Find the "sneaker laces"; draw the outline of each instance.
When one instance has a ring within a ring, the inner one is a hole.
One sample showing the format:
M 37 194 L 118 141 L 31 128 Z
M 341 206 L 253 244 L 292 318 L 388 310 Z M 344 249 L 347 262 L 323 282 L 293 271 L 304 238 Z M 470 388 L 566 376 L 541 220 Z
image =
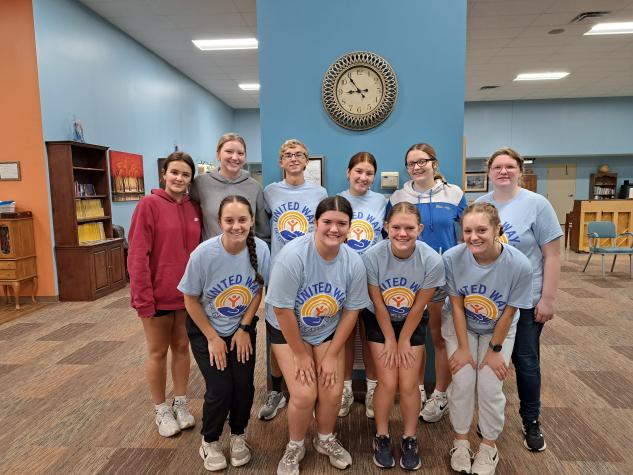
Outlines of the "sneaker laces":
M 417 446 L 417 439 L 414 437 L 406 437 L 402 439 L 402 447 L 403 451 L 415 450 Z
M 181 417 L 188 416 L 190 415 L 190 411 L 188 410 L 187 403 L 186 401 L 174 401 L 173 408 L 177 415 Z
M 480 463 L 485 463 L 489 465 L 495 464 L 493 458 L 496 452 L 496 448 L 482 449 L 482 446 L 480 446 L 480 449 L 475 456 L 475 460 L 476 460 Z M 482 462 L 481 458 L 485 459 Z
M 329 439 L 323 440 L 319 439 L 320 445 L 324 447 L 328 453 L 337 456 L 341 454 L 343 450 L 342 446 L 336 437 L 336 434 L 333 434 L 327 438 Z
M 538 420 L 534 420 L 536 421 L 531 421 L 526 423 L 525 426 L 526 433 L 527 435 L 540 437 L 542 435 L 540 429 L 540 424 Z
M 381 449 L 390 449 L 390 438 L 387 436 L 377 436 L 375 437 L 375 441 L 376 449 L 380 450 Z
M 352 401 L 353 403 L 353 393 L 352 391 L 348 391 L 344 389 L 343 394 L 343 400 L 346 405 L 351 403 Z
M 272 391 L 268 393 L 265 405 L 267 406 L 271 406 L 271 408 L 274 404 L 274 400 L 275 398 L 279 393 L 275 391 Z
M 158 415 L 161 419 L 161 420 L 167 416 L 171 415 L 173 419 L 173 413 L 171 407 L 163 407 L 160 409 L 155 410 L 157 416 Z
M 281 461 L 287 465 L 291 465 L 298 464 L 300 455 L 302 451 L 302 447 L 298 445 L 292 444 L 287 444 L 284 454 Z
M 243 434 L 241 435 L 232 435 L 231 438 L 231 450 L 236 452 L 244 450 L 249 446 L 246 440 L 244 435 Z

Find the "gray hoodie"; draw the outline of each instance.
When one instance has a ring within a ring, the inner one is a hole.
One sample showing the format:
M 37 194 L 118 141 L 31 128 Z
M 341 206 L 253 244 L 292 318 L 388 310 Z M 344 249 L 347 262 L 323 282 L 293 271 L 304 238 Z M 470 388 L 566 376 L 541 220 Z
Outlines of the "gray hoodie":
M 214 171 L 196 176 L 190 194 L 191 198 L 199 203 L 202 211 L 203 221 L 203 239 L 207 239 L 222 233 L 218 220 L 219 205 L 226 196 L 233 195 L 241 195 L 249 201 L 255 216 L 255 232 L 256 236 L 268 242 L 270 241 L 270 235 L 269 218 L 266 212 L 262 187 L 257 181 L 250 177 L 250 172 L 241 169 L 239 176 L 233 180 L 229 180 L 220 175 L 219 171 Z

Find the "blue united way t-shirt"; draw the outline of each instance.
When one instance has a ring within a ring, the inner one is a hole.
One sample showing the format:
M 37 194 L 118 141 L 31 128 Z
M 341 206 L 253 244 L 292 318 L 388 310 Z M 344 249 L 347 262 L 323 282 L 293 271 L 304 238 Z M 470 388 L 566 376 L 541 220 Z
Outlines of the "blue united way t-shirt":
M 501 241 L 519 249 L 529 260 L 532 266 L 533 274 L 532 288 L 533 292 L 531 308 L 535 306 L 541 298 L 543 282 L 543 255 L 540 247 L 563 235 L 558 219 L 553 208 L 546 198 L 536 193 L 520 188 L 518 193 L 510 200 L 501 204 L 494 200 L 492 192 L 478 198 L 475 202 L 487 202 L 492 204 L 498 209 L 504 233 L 500 238 Z
M 302 339 L 312 345 L 318 345 L 337 329 L 343 309 L 358 310 L 368 307 L 369 302 L 365 268 L 359 256 L 347 246 L 341 245 L 335 260 L 325 260 L 319 255 L 314 242 L 314 234 L 310 233 L 289 243 L 279 252 L 272 270 L 266 298 L 267 307 L 272 311 L 266 313 L 266 319 L 273 327 L 280 329 L 273 307 L 293 309 Z
M 368 190 L 363 196 L 356 196 L 351 194 L 348 189 L 338 194 L 348 199 L 351 204 L 353 209 L 353 216 L 347 241 L 347 245 L 358 253 L 363 254 L 372 246 L 382 241 L 382 230 L 385 218 L 385 212 L 387 205 L 387 200 L 384 195 Z
M 502 252 L 494 262 L 485 266 L 479 265 L 464 242 L 448 250 L 442 255 L 446 274 L 446 289 L 450 295 L 460 296 L 464 298 L 464 311 L 469 331 L 479 334 L 493 333 L 498 319 L 502 315 L 506 305 L 526 309 L 532 307 L 532 270 L 528 260 L 520 251 L 504 243 Z M 443 312 L 451 312 L 451 302 L 447 300 Z M 514 316 L 512 325 L 516 325 L 519 315 L 518 310 Z
M 210 323 L 218 334 L 224 337 L 232 335 L 237 329 L 246 310 L 256 294 L 261 290 L 261 286 L 255 282 L 255 272 L 251 265 L 247 248 L 236 255 L 226 252 L 219 235 L 201 243 L 192 253 L 183 276 L 177 288 L 186 295 L 199 296 L 199 300 L 206 312 Z M 266 282 L 269 276 L 270 254 L 267 244 L 260 239 L 255 237 L 258 266 L 258 270 Z
M 278 253 L 284 245 L 296 238 L 307 234 L 313 230 L 315 213 L 319 202 L 328 197 L 327 191 L 322 187 L 306 181 L 301 185 L 295 186 L 283 181 L 270 184 L 264 189 L 264 197 L 267 211 L 271 216 L 271 255 L 274 262 Z
M 404 321 L 408 315 L 416 294 L 419 290 L 439 287 L 445 285 L 445 275 L 442 257 L 429 246 L 421 241 L 416 241 L 416 246 L 412 255 L 405 259 L 398 258 L 393 253 L 390 240 L 385 240 L 372 247 L 364 256 L 364 263 L 366 267 L 368 284 L 378 287 L 393 322 Z M 372 302 L 367 308 L 375 314 L 375 308 Z

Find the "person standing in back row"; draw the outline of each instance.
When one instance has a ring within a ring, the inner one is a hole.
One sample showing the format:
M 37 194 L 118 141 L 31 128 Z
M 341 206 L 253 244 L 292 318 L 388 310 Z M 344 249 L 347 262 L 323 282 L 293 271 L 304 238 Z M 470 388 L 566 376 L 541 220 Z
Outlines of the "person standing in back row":
M 327 197 L 327 191 L 321 186 L 306 181 L 304 175 L 309 155 L 307 147 L 300 141 L 296 139 L 288 139 L 281 145 L 279 153 L 279 164 L 284 176 L 282 181 L 269 184 L 264 191 L 264 195 L 266 210 L 271 216 L 270 224 L 272 233 L 271 244 L 271 259 L 273 263 L 280 250 L 288 243 L 294 239 L 313 231 L 314 225 L 314 217 L 318 203 Z M 272 420 L 286 403 L 286 399 L 282 392 L 282 385 L 283 377 L 274 353 L 270 352 L 269 356 L 272 384 L 272 390 L 268 392 L 265 403 L 260 409 L 258 415 L 261 420 Z M 266 312 L 272 314 L 273 310 L 270 305 L 266 305 Z
M 464 194 L 460 187 L 448 183 L 439 171 L 439 163 L 435 149 L 427 143 L 418 143 L 411 146 L 405 154 L 405 166 L 412 180 L 405 183 L 403 188 L 393 193 L 387 211 L 395 204 L 401 202 L 410 202 L 418 208 L 424 229 L 418 238 L 433 248 L 439 255 L 457 244 L 458 235 L 456 229 L 462 214 L 467 205 Z M 437 422 L 448 412 L 447 391 L 451 378 L 446 351 L 445 342 L 441 335 L 441 317 L 442 307 L 447 295 L 445 289 L 437 289 L 427 306 L 430 330 L 435 354 L 435 369 L 436 383 L 434 392 L 427 401 L 423 383 L 425 370 L 425 366 L 423 362 L 419 381 L 422 400 L 422 408 L 419 416 L 426 422 Z

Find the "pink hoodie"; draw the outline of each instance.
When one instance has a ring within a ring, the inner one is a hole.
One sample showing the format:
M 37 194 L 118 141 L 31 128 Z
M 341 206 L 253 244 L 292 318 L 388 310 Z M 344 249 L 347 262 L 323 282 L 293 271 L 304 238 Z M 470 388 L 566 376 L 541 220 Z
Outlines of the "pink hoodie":
M 131 284 L 131 303 L 140 317 L 151 317 L 159 310 L 177 310 L 184 309 L 184 299 L 182 293 L 177 290 L 177 286 L 183 276 L 190 254 L 200 242 L 201 234 L 201 216 L 199 207 L 186 194 L 179 204 L 162 189 L 153 189 L 150 195 L 143 198 L 136 207 L 132 217 L 128 238 L 129 243 L 128 254 L 128 268 Z

